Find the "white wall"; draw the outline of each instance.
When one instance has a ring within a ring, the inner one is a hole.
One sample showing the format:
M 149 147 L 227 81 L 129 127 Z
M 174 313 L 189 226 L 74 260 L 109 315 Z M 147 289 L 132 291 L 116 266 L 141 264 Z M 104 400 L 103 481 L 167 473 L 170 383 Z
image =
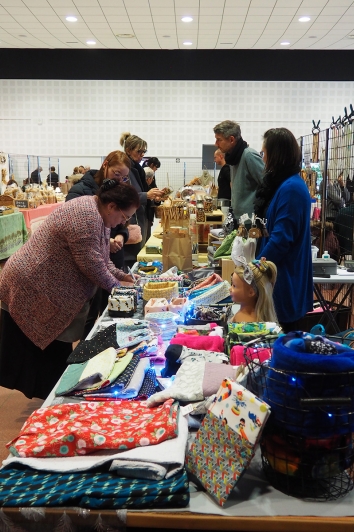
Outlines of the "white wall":
M 332 116 L 343 115 L 343 109 L 353 102 L 354 82 L 321 82 L 193 81 L 152 81 L 18 80 L 0 80 L 0 149 L 8 153 L 69 157 L 68 166 L 60 169 L 62 178 L 77 164 L 90 164 L 89 157 L 96 158 L 118 148 L 120 132 L 127 130 L 147 140 L 150 154 L 181 159 L 201 157 L 202 145 L 214 142 L 213 125 L 225 119 L 233 119 L 240 122 L 244 139 L 255 149 L 261 149 L 262 133 L 270 127 L 285 126 L 292 130 L 296 137 L 311 134 L 312 120 L 321 120 L 320 128 L 324 129 L 329 126 Z

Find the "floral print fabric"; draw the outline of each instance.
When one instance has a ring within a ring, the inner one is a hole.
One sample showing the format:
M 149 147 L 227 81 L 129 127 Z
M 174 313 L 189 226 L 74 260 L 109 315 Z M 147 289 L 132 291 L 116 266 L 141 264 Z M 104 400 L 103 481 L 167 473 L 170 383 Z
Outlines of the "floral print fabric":
M 148 408 L 145 402 L 139 401 L 122 402 L 118 401 L 100 402 L 83 402 L 70 404 L 55 405 L 38 409 L 30 416 L 24 425 L 18 437 L 8 443 L 7 447 L 13 455 L 23 457 L 65 457 L 89 454 L 100 450 L 115 449 L 126 450 L 141 446 L 153 445 L 177 437 L 177 426 L 178 404 L 171 399 L 156 408 Z

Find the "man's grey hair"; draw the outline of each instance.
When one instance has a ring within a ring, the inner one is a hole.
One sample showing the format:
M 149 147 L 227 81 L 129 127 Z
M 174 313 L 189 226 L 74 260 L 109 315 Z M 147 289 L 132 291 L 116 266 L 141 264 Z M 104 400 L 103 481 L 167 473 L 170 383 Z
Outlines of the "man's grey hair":
M 241 136 L 241 130 L 240 125 L 236 122 L 230 120 L 226 120 L 218 124 L 213 128 L 214 132 L 215 133 L 219 134 L 226 138 L 229 138 L 230 136 L 234 136 L 237 141 Z

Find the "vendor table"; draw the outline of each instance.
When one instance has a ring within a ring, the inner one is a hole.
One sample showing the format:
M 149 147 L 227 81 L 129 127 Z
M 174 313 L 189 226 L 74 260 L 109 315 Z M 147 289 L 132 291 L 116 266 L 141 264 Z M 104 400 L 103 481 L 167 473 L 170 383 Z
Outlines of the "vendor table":
M 19 249 L 28 239 L 28 233 L 22 213 L 14 213 L 12 214 L 0 216 L 0 260 L 6 259 Z
M 103 529 L 118 530 L 124 521 L 128 528 L 133 527 L 168 530 L 225 530 L 259 532 L 315 532 L 347 532 L 354 530 L 354 491 L 349 492 L 345 497 L 332 501 L 320 502 L 306 501 L 285 495 L 271 486 L 263 475 L 259 450 L 233 491 L 229 499 L 223 508 L 217 505 L 207 493 L 190 483 L 191 497 L 189 507 L 184 509 L 147 511 L 141 510 L 88 510 L 80 512 L 79 508 L 41 508 L 43 515 L 36 525 L 36 532 L 55 530 L 64 513 L 68 516 L 75 525 L 86 530 L 97 530 L 99 520 Z M 24 530 L 32 530 L 30 520 L 36 517 L 25 509 L 11 508 L 5 507 L 0 510 L 16 525 L 21 525 Z M 113 320 L 107 316 L 107 310 L 96 323 L 88 338 L 101 328 L 104 321 Z M 45 402 L 43 406 L 62 402 L 64 398 L 55 398 L 54 389 Z
M 338 325 L 337 318 L 340 311 L 346 308 L 352 308 L 352 294 L 354 283 L 354 273 L 348 272 L 342 269 L 338 269 L 337 275 L 331 275 L 330 278 L 316 277 L 313 278 L 315 294 L 323 310 L 323 314 L 318 323 L 322 323 L 326 318 L 333 329 L 334 330 L 330 332 L 339 333 L 341 329 Z M 330 292 L 330 299 L 328 299 L 328 293 Z
M 62 203 L 55 203 L 51 204 L 40 205 L 39 207 L 31 209 L 19 209 L 22 214 L 23 214 L 27 228 L 28 230 L 32 232 L 38 228 L 38 227 L 50 213 L 58 207 Z

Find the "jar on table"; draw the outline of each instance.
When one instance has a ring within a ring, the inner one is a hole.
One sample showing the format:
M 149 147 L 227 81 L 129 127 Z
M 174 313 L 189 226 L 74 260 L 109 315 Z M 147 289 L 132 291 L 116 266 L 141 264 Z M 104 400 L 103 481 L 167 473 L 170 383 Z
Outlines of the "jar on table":
M 196 205 L 196 216 L 197 222 L 204 222 L 205 220 L 205 210 L 203 201 L 198 201 Z
M 205 196 L 204 201 L 204 208 L 205 212 L 210 213 L 214 212 L 213 211 L 213 198 L 210 196 Z

